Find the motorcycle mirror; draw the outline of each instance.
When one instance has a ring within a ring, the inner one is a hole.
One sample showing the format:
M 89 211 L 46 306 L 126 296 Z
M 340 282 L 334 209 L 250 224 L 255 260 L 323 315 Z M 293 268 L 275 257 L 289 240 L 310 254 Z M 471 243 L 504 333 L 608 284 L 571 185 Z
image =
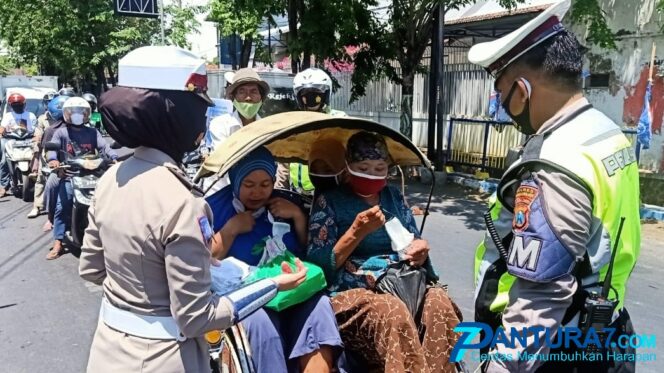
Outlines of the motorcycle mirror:
M 60 149 L 60 144 L 55 142 L 49 142 L 45 144 L 45 149 L 48 151 L 59 151 Z

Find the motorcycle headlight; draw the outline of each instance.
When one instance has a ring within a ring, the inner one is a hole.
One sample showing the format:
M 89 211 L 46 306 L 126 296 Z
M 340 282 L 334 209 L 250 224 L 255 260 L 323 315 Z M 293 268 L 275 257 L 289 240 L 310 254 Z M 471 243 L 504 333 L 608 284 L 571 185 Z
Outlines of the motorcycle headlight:
M 90 194 L 85 193 L 81 190 L 77 189 L 74 189 L 74 196 L 76 200 L 82 204 L 88 205 L 88 207 L 91 203 L 91 199 L 92 195 Z
M 74 187 L 82 189 L 92 189 L 96 188 L 97 183 L 97 179 L 96 178 L 88 177 L 73 177 L 72 179 L 72 183 Z

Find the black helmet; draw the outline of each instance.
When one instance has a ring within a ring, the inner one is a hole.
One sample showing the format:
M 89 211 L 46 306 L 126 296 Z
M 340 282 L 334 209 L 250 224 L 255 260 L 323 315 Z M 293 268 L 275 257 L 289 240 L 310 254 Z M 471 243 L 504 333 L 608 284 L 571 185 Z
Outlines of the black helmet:
M 66 87 L 61 89 L 59 89 L 61 90 L 57 93 L 61 96 L 75 97 L 76 95 L 76 94 L 75 90 L 71 87 Z
M 91 107 L 93 112 L 96 111 L 98 103 L 97 102 L 97 98 L 94 94 L 90 93 L 84 93 L 82 96 L 83 99 L 89 103 Z

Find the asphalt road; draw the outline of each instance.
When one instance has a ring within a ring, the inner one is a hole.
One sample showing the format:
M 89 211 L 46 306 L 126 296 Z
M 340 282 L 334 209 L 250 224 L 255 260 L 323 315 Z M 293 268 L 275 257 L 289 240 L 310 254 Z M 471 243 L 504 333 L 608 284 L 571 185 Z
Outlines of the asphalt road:
M 45 217 L 29 220 L 25 218 L 31 206 L 11 197 L 0 199 L 0 372 L 84 372 L 96 322 L 102 289 L 79 279 L 77 272 L 78 261 L 73 255 L 66 255 L 55 261 L 44 260 L 51 243 L 51 234 L 41 232 Z M 472 298 L 473 294 L 472 275 L 474 248 L 484 235 L 481 214 L 484 210 L 484 202 L 478 197 L 470 195 L 456 186 L 449 185 L 436 190 L 432 211 L 423 234 L 432 243 L 432 258 L 451 294 L 462 310 L 467 321 L 473 319 Z M 627 304 L 637 332 L 664 336 L 664 226 L 646 225 L 640 261 L 634 271 L 628 287 Z M 425 187 L 411 186 L 407 192 L 410 202 L 423 207 Z M 639 372 L 664 372 L 663 354 L 658 362 L 637 364 Z

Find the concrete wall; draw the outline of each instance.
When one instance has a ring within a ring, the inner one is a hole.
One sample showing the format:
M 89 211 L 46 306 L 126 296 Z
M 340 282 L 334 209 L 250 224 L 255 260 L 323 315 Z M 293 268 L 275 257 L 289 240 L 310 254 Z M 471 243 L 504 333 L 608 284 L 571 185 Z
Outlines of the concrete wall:
M 648 79 L 649 63 L 653 41 L 657 47 L 656 67 L 654 77 L 653 94 L 651 104 L 653 111 L 652 138 L 650 150 L 642 150 L 640 164 L 641 168 L 660 173 L 664 173 L 664 134 L 662 134 L 662 123 L 664 119 L 664 69 L 661 56 L 664 56 L 664 34 L 660 31 L 664 18 L 655 8 L 656 0 L 600 0 L 601 7 L 606 13 L 606 18 L 612 31 L 618 34 L 616 51 L 609 51 L 593 46 L 587 55 L 586 68 L 592 73 L 608 73 L 610 77 L 609 87 L 601 89 L 587 89 L 586 94 L 592 104 L 619 124 L 626 126 L 636 126 L 644 103 L 644 95 Z M 586 34 L 585 27 L 571 26 L 577 35 L 583 38 Z

